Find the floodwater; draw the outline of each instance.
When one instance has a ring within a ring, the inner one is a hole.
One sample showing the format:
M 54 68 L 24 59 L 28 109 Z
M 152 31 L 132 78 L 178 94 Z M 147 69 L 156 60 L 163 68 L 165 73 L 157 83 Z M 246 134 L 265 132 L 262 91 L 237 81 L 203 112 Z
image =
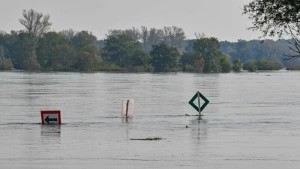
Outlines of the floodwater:
M 276 71 L 278 72 L 210 74 L 169 73 L 165 74 L 101 73 L 37 73 L 15 72 L 0 72 L 0 168 L 7 169 L 78 169 L 161 168 L 248 169 L 281 169 L 285 168 L 298 169 L 300 165 L 300 72 Z M 61 110 L 62 116 L 62 126 L 41 126 L 40 110 Z M 207 98 L 210 102 L 203 112 L 203 120 L 198 120 L 197 112 L 187 103 L 198 90 Z M 122 99 L 129 98 L 134 99 L 134 117 L 126 120 L 121 118 Z M 164 139 L 157 141 L 139 141 L 130 139 L 141 139 L 150 137 L 160 137 Z

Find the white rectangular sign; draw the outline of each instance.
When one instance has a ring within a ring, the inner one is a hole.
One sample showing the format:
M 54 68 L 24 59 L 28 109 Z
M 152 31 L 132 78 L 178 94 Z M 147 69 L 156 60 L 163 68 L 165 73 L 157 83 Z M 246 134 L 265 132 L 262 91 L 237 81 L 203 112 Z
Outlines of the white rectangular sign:
M 133 116 L 134 108 L 134 99 L 124 99 L 122 102 L 122 108 L 121 117 L 131 117 Z
M 61 115 L 59 110 L 51 110 L 49 111 L 41 111 L 41 116 L 42 124 L 61 124 Z

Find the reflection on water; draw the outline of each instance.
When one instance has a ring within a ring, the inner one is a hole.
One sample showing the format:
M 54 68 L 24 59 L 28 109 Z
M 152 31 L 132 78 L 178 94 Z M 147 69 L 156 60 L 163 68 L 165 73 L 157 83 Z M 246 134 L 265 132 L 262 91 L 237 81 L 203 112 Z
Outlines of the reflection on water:
M 206 119 L 202 119 L 201 117 L 197 117 L 196 119 L 191 120 L 192 130 L 191 134 L 193 138 L 197 137 L 197 139 L 192 139 L 196 141 L 197 141 L 198 144 L 201 145 L 199 144 L 207 139 L 207 133 L 208 131 L 207 126 L 208 120 Z
M 133 123 L 133 118 L 131 117 L 121 117 L 123 123 Z
M 300 90 L 297 90 L 300 79 L 300 73 L 280 72 L 267 73 L 191 74 L 186 73 L 154 74 L 100 73 L 37 73 L 15 72 L 0 72 L 0 110 L 1 114 L 0 123 L 0 158 L 1 168 L 21 169 L 60 168 L 68 169 L 97 168 L 159 168 L 264 168 L 281 169 L 286 167 L 298 169 L 300 153 L 300 120 L 299 110 Z M 191 98 L 198 90 L 210 100 L 210 104 L 204 109 L 202 120 L 195 116 L 185 116 L 185 114 L 199 114 L 187 103 Z M 61 110 L 63 125 L 40 125 L 40 110 Z M 134 118 L 120 118 L 123 98 L 133 98 L 135 102 L 135 111 Z M 149 137 L 162 137 L 161 141 L 132 141 L 131 138 L 147 138 Z
M 46 136 L 55 134 L 54 135 L 60 136 L 61 130 L 61 125 L 41 125 L 41 136 Z

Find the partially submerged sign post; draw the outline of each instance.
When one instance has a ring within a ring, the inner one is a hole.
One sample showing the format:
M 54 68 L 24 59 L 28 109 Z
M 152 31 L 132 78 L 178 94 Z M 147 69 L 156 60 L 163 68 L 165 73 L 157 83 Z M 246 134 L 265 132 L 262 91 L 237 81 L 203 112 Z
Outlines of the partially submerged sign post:
M 199 109 L 200 105 L 200 92 L 198 90 L 197 94 L 198 100 L 198 109 L 199 115 L 201 118 L 201 109 Z
M 201 113 L 207 105 L 209 102 L 209 100 L 207 99 L 198 91 L 192 98 L 189 102 L 190 105 L 198 112 L 199 112 L 199 116 L 201 117 Z M 200 98 L 204 100 L 204 104 L 200 107 Z M 198 106 L 195 105 L 194 102 L 198 97 Z
M 133 116 L 134 108 L 134 99 L 124 99 L 122 102 L 122 108 L 121 117 L 127 117 L 125 118 L 131 117 Z
M 49 110 L 45 111 L 41 111 L 41 116 L 42 124 L 47 124 L 45 125 L 54 124 L 61 124 L 61 114 L 59 110 Z

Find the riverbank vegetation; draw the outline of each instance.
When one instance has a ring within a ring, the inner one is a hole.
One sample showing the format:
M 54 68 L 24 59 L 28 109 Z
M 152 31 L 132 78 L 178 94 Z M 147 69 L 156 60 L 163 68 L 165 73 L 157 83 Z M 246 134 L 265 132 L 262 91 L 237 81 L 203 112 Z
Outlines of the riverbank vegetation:
M 0 32 L 0 70 L 8 70 L 15 69 L 39 71 L 102 71 L 157 72 L 176 72 L 178 71 L 206 73 L 225 73 L 233 71 L 240 72 L 242 68 L 250 71 L 259 70 L 278 70 L 290 63 L 281 59 L 284 54 L 291 54 L 287 42 L 267 40 L 263 43 L 257 40 L 248 41 L 242 40 L 235 42 L 220 42 L 217 38 L 211 37 L 207 37 L 203 34 L 196 34 L 196 39 L 188 40 L 183 29 L 175 26 L 159 28 L 148 28 L 144 26 L 139 29 L 134 27 L 126 30 L 109 30 L 105 40 L 98 40 L 90 31 L 76 31 L 72 29 L 64 30 L 58 32 L 50 31 L 51 24 L 49 15 L 45 15 L 31 9 L 23 11 L 23 16 L 19 21 L 24 26 L 24 30 L 5 32 Z
M 300 64 L 292 64 L 288 65 L 286 69 L 289 70 L 300 70 Z
M 277 61 L 270 61 L 265 59 L 261 59 L 257 61 L 255 61 L 251 60 L 246 62 L 243 67 L 244 70 L 248 70 L 250 72 L 254 72 L 258 70 L 279 70 L 284 68 L 284 66 L 281 62 Z

